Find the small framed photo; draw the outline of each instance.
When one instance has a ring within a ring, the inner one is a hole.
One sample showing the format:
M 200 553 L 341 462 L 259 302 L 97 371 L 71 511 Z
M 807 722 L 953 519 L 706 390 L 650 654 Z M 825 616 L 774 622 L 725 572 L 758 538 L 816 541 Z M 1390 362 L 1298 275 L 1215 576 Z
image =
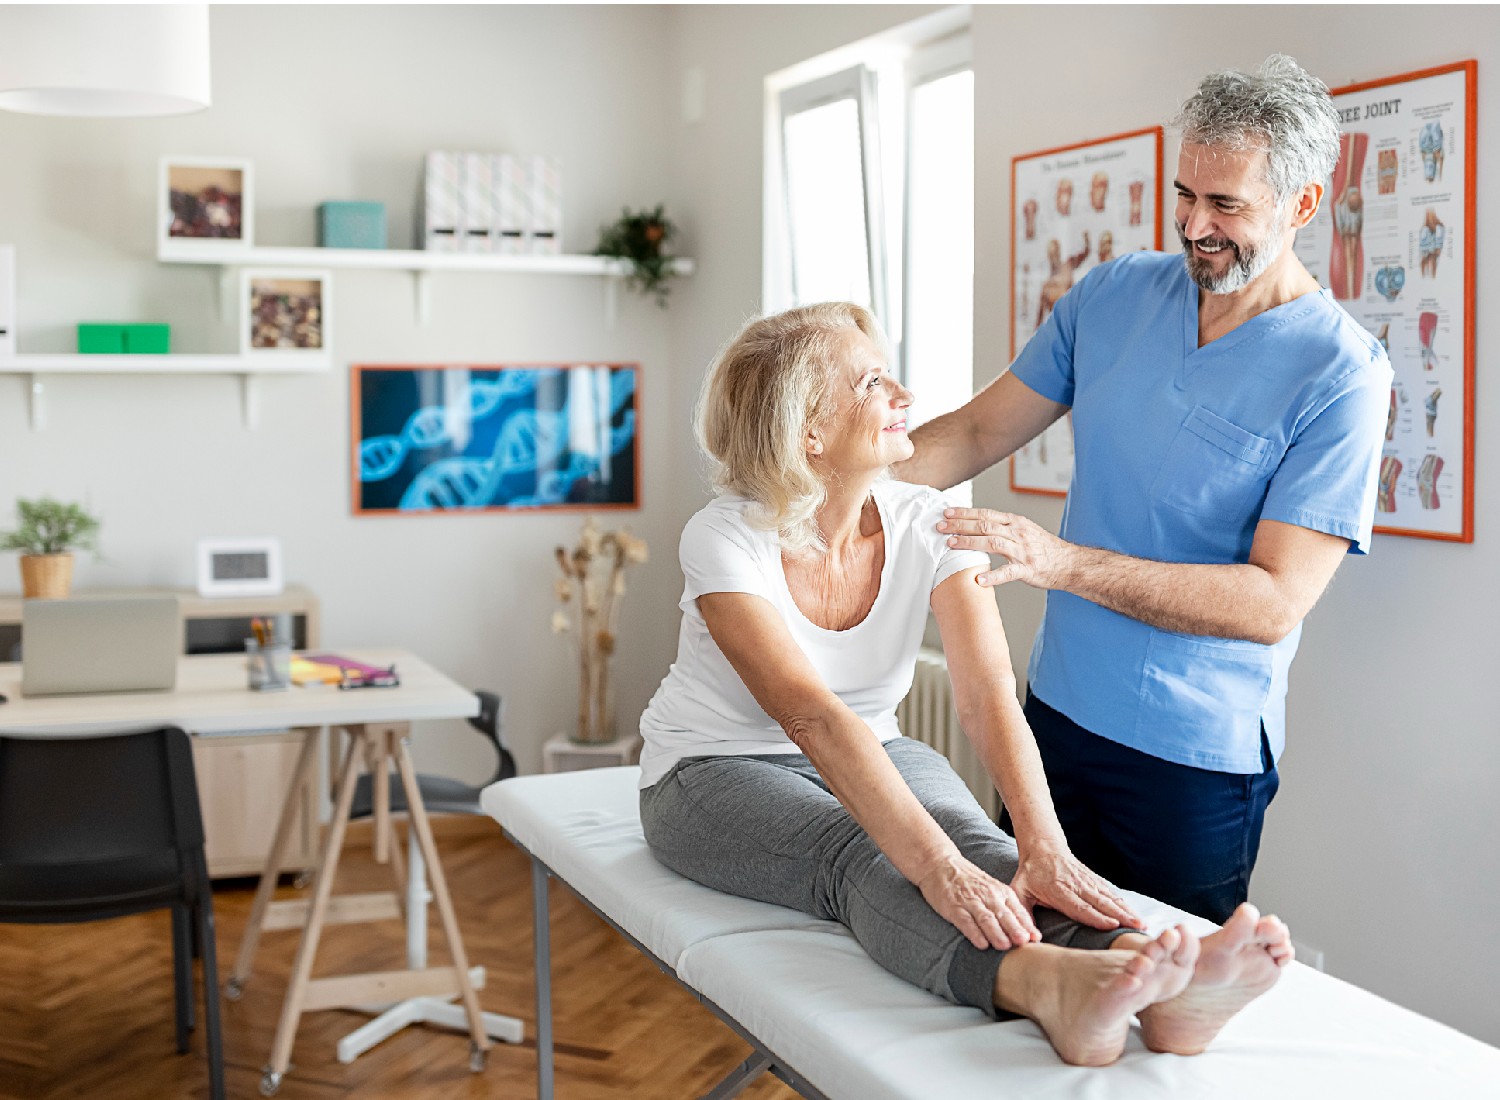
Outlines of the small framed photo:
M 163 158 L 160 164 L 158 236 L 158 245 L 179 251 L 201 246 L 221 247 L 231 245 L 249 248 L 253 243 L 254 210 L 251 163 L 245 160 L 172 156 Z
M 327 271 L 300 269 L 265 269 L 247 268 L 241 270 L 240 303 L 241 352 L 246 356 L 258 359 L 305 360 L 325 360 L 329 353 L 331 276 Z

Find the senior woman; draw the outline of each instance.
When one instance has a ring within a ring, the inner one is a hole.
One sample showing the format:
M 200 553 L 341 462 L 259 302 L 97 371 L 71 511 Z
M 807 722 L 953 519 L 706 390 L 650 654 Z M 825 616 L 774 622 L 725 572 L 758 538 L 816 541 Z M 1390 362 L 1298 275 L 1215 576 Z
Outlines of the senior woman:
M 647 842 L 663 864 L 710 887 L 839 920 L 886 969 L 955 1003 L 1035 1018 L 1065 1061 L 1097 1066 L 1117 1059 L 1135 1014 L 1152 1049 L 1194 1054 L 1292 958 L 1283 924 L 1244 906 L 1221 931 L 1200 941 L 1181 925 L 1152 938 L 1112 888 L 1072 857 L 1054 813 L 1037 750 L 1022 713 L 994 594 L 973 579 L 989 565 L 984 554 L 949 548 L 934 528 L 944 503 L 934 490 L 888 480 L 887 468 L 913 453 L 905 428 L 912 396 L 889 372 L 874 318 L 856 305 L 829 302 L 751 321 L 722 351 L 706 380 L 698 416 L 699 441 L 716 465 L 720 496 L 688 522 L 679 548 L 686 581 L 678 658 L 643 716 L 641 813 Z M 962 724 L 1009 808 L 1016 838 L 999 831 L 939 753 L 901 736 L 893 712 L 909 688 L 929 606 L 941 631 Z

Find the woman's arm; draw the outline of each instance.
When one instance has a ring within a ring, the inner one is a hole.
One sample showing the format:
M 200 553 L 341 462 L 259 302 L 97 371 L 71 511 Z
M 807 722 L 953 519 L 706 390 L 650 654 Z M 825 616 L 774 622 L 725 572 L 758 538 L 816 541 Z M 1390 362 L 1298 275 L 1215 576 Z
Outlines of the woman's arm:
M 778 612 L 763 598 L 745 593 L 723 592 L 702 595 L 696 600 L 711 636 L 759 704 L 813 764 L 830 789 L 902 875 L 918 887 L 931 906 L 978 947 L 1004 948 L 1040 938 L 1033 921 L 1015 892 L 968 861 L 921 805 L 868 728 L 826 685 L 790 633 Z
M 1017 700 L 1014 671 L 993 591 L 977 585 L 978 567 L 949 576 L 934 590 L 931 601 L 943 642 L 961 726 L 979 755 L 1009 811 L 1021 857 L 1021 867 L 1011 885 L 1028 905 L 1040 903 L 1097 928 L 1144 927 L 1141 921 L 1106 884 L 1072 856 L 1056 816 L 1037 746 Z

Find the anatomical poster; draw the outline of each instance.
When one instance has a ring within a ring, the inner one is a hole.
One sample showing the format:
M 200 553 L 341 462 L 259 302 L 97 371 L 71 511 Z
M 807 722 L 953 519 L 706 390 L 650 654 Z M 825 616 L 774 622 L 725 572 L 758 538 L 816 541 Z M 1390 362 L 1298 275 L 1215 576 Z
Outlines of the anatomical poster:
M 1333 90 L 1342 125 L 1340 158 L 1317 217 L 1297 235 L 1295 253 L 1337 301 L 1386 348 L 1394 371 L 1377 494 L 1376 532 L 1472 542 L 1473 400 L 1473 333 L 1475 62 L 1467 62 Z
M 1156 127 L 1016 157 L 1012 161 L 1011 358 L 1042 325 L 1058 301 L 1089 270 L 1127 251 L 1159 249 L 1163 240 L 1160 203 L 1163 129 Z M 1064 416 L 1011 457 L 1010 483 L 1013 490 L 1065 496 L 1071 482 L 1073 463 L 1072 417 Z

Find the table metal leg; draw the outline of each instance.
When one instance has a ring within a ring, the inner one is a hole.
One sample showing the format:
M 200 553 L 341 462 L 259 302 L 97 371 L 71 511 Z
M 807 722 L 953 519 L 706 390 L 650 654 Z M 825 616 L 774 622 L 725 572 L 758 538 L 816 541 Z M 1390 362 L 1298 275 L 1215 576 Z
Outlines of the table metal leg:
M 554 1080 L 554 1061 L 551 994 L 549 889 L 550 875 L 540 861 L 532 859 L 532 872 L 534 933 L 534 967 L 536 984 L 538 1100 L 553 1100 Z

